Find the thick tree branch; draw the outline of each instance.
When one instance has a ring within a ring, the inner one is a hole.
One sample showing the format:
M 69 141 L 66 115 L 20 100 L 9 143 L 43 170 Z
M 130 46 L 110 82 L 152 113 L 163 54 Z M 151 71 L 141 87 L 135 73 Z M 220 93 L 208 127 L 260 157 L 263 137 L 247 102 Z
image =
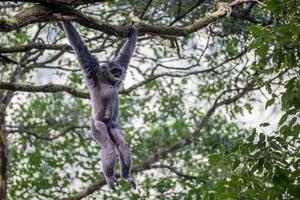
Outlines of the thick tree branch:
M 63 85 L 55 84 L 48 84 L 40 86 L 35 86 L 27 84 L 22 84 L 5 82 L 1 82 L 0 84 L 0 88 L 9 90 L 14 91 L 34 92 L 52 93 L 59 92 L 66 92 L 74 96 L 82 98 L 89 98 L 89 96 L 88 92 L 83 92 L 78 90 L 74 88 Z
M 7 176 L 8 158 L 7 137 L 7 136 L 5 128 L 5 109 L 6 105 L 1 102 L 0 103 L 0 199 L 2 200 L 6 200 L 7 186 Z
M 84 92 L 68 86 L 57 84 L 48 84 L 37 86 L 32 85 L 28 84 L 23 84 L 4 82 L 0 82 L 0 89 L 4 89 L 13 91 L 34 92 L 51 93 L 62 92 L 66 92 L 74 96 L 81 98 L 89 98 L 89 94 L 88 92 Z M 160 76 L 153 76 L 143 81 L 126 89 L 120 91 L 120 94 L 128 94 L 135 89 L 157 78 L 162 77 Z
M 53 3 L 57 4 L 74 5 L 80 5 L 94 3 L 104 2 L 107 0 L 19 0 L 18 2 L 24 2 L 41 3 Z M 12 0 L 0 0 L 0 2 L 9 2 L 9 1 L 13 2 L 17 2 L 18 1 Z
M 84 26 L 97 30 L 102 31 L 107 34 L 111 35 L 115 35 L 121 37 L 127 37 L 128 33 L 130 29 L 129 25 L 127 26 L 116 26 L 106 23 L 98 21 L 90 17 L 86 16 L 72 7 L 68 6 L 61 5 L 59 6 L 50 4 L 52 5 L 46 6 L 38 5 L 25 9 L 21 12 L 15 16 L 6 20 L 0 20 L 0 32 L 7 32 L 18 29 L 27 25 L 40 22 L 60 21 L 62 18 L 55 14 L 59 14 L 68 20 L 77 22 Z M 225 3 L 220 5 L 217 10 L 199 19 L 192 24 L 183 27 L 173 26 L 167 27 L 151 25 L 146 24 L 141 22 L 136 25 L 140 34 L 149 34 L 169 36 L 185 36 L 195 32 L 205 27 L 219 18 L 225 16 L 229 10 L 228 7 L 231 7 Z M 232 6 L 236 4 L 231 4 Z
M 31 50 L 37 49 L 38 50 L 54 50 L 67 51 L 71 51 L 73 50 L 71 46 L 67 44 L 50 44 L 36 43 L 32 43 L 30 44 L 22 45 L 10 47 L 0 47 L 0 53 L 10 53 L 23 52 L 27 52 Z M 92 54 L 93 53 L 100 52 L 107 46 L 100 46 L 100 47 L 93 49 L 91 49 Z
M 61 50 L 63 51 L 72 50 L 71 46 L 70 46 L 66 44 L 60 44 L 62 45 L 54 44 L 49 44 L 35 43 L 31 43 L 33 44 L 22 45 L 11 47 L 0 47 L 0 53 L 9 53 L 22 52 L 26 52 L 34 49 L 45 50 Z

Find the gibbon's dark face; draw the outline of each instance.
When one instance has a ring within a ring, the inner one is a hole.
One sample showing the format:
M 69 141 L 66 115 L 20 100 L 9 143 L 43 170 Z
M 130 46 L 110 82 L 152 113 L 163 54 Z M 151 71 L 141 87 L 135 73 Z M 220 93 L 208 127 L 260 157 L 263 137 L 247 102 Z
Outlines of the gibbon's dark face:
M 105 75 L 108 76 L 109 80 L 115 83 L 117 82 L 121 82 L 123 80 L 125 72 L 123 67 L 122 67 L 118 64 L 114 62 L 108 62 L 110 63 L 103 64 L 101 67 Z
M 112 67 L 110 67 L 110 72 L 114 77 L 120 79 L 118 78 L 122 78 L 123 74 L 123 68 L 121 66 L 117 65 L 112 65 Z

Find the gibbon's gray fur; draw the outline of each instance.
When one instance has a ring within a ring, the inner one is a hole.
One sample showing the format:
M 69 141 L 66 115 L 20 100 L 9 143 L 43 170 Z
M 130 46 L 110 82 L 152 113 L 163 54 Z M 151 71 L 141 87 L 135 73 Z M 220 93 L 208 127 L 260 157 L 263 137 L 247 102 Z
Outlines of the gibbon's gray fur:
M 85 77 L 89 91 L 92 105 L 92 111 L 91 122 L 92 132 L 95 139 L 102 147 L 101 156 L 102 162 L 102 166 L 106 181 L 110 188 L 114 189 L 117 179 L 115 176 L 116 153 L 118 153 L 121 167 L 121 175 L 134 189 L 136 186 L 131 176 L 131 170 L 132 164 L 131 157 L 131 153 L 125 139 L 122 131 L 118 122 L 119 102 L 119 96 L 118 98 L 120 84 L 124 78 L 124 75 L 136 45 L 137 37 L 137 29 L 132 25 L 126 42 L 116 57 L 111 61 L 105 64 L 100 65 L 96 57 L 92 55 L 81 38 L 79 34 L 70 22 L 63 20 L 62 23 L 63 29 L 69 41 L 77 56 Z

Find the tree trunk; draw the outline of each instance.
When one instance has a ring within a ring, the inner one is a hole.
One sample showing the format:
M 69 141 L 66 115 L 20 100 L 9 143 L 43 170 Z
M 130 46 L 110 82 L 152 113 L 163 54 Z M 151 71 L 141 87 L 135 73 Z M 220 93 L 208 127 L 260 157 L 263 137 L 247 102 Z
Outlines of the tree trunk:
M 7 168 L 8 160 L 6 135 L 5 126 L 5 105 L 1 103 L 0 104 L 0 199 L 2 200 L 6 200 L 7 188 Z

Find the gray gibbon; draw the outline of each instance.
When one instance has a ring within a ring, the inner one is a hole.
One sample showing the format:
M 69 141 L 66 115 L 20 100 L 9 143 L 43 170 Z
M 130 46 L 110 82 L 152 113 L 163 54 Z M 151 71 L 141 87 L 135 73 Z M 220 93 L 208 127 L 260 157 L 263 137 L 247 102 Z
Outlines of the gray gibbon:
M 96 57 L 91 54 L 81 37 L 71 23 L 65 20 L 62 20 L 61 24 L 66 35 L 71 45 L 77 56 L 80 65 L 85 77 L 91 100 L 92 107 L 91 126 L 93 137 L 102 146 L 101 154 L 102 168 L 106 181 L 110 188 L 114 189 L 117 183 L 117 179 L 115 175 L 115 166 L 118 153 L 120 164 L 120 174 L 133 188 L 137 187 L 131 175 L 131 171 L 132 163 L 130 150 L 125 140 L 124 135 L 118 122 L 119 108 L 119 90 L 121 82 L 124 80 L 124 76 L 130 60 L 135 48 L 137 39 L 137 31 L 135 27 L 131 26 L 126 43 L 125 43 L 116 57 L 109 62 L 100 65 Z

